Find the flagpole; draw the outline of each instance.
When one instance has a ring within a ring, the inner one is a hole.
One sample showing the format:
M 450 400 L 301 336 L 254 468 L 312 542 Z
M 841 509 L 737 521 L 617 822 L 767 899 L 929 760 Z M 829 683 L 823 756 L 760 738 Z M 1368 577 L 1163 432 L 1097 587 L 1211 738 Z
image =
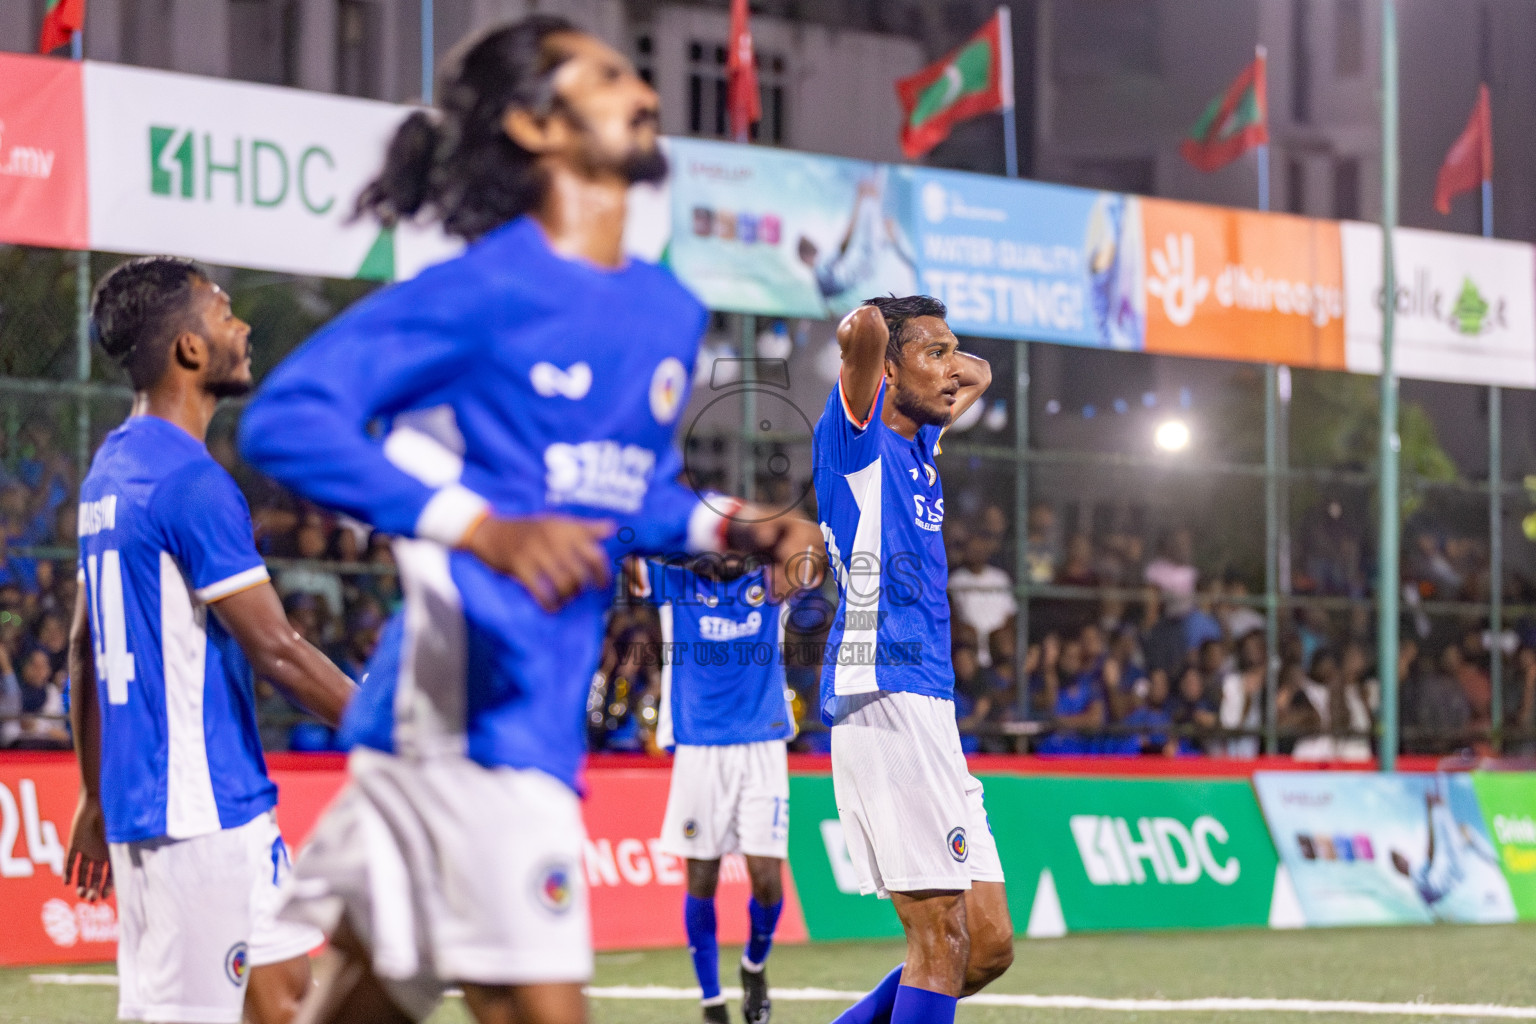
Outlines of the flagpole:
M 91 286 L 90 253 L 87 249 L 74 252 L 76 305 L 76 380 L 82 383 L 89 381 L 91 375 L 90 304 Z M 89 466 L 90 450 L 91 412 L 88 398 L 82 390 L 76 410 L 76 462 L 81 480 Z M 71 33 L 71 58 L 78 62 L 83 60 L 83 29 L 77 29 Z
M 421 95 L 423 104 L 431 105 L 434 100 L 435 29 L 434 0 L 421 0 Z
M 1002 112 L 1004 134 L 1005 172 L 1008 178 L 1018 178 L 1017 131 L 1015 103 L 1013 45 L 1011 22 L 1011 10 L 1007 4 L 998 7 L 1000 54 L 999 78 L 1004 100 Z
M 1260 211 L 1266 212 L 1270 211 L 1270 182 L 1269 145 L 1267 141 L 1257 148 L 1258 207 Z M 1262 94 L 1266 96 L 1264 115 L 1267 129 L 1267 48 L 1262 44 L 1257 44 L 1254 51 L 1262 69 L 1263 79 L 1260 83 Z
M 1499 385 L 1489 387 L 1489 464 L 1490 596 L 1489 633 L 1491 638 L 1490 665 L 1491 705 L 1490 712 L 1493 750 L 1497 754 L 1502 751 L 1503 697 L 1503 593 L 1502 582 L 1503 528 L 1502 489 L 1502 393 Z M 1482 233 L 1485 238 L 1493 238 L 1493 199 L 1491 168 L 1485 165 L 1481 189 L 1482 211 Z M 1484 131 L 1491 134 L 1491 123 L 1484 122 Z M 1483 141 L 1486 153 L 1489 144 L 1486 137 Z
M 1379 418 L 1379 457 L 1378 496 L 1379 510 L 1377 599 L 1378 621 L 1378 676 L 1381 686 L 1381 735 L 1379 764 L 1383 773 L 1396 771 L 1399 728 L 1398 642 L 1399 638 L 1399 545 L 1400 541 L 1398 467 L 1400 445 L 1394 353 L 1396 277 L 1393 236 L 1398 210 L 1398 68 L 1396 0 L 1383 0 L 1382 53 L 1382 208 L 1381 213 L 1383 294 Z

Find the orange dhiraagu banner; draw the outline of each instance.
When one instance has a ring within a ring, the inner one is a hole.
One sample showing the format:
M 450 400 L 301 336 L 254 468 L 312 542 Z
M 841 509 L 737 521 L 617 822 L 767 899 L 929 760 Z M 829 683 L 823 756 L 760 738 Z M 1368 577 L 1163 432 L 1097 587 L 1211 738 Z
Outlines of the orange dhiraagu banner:
M 0 237 L 9 242 L 61 248 L 83 249 L 89 246 L 86 153 L 81 64 L 55 58 L 4 54 L 4 73 L 0 75 Z
M 78 790 L 78 777 L 72 756 L 46 755 L 0 756 L 0 966 L 103 961 L 115 958 L 117 924 L 114 900 L 88 905 L 62 884 L 65 848 Z M 585 873 L 590 886 L 595 948 L 602 950 L 687 946 L 683 916 L 686 863 L 657 847 L 669 784 L 669 767 L 661 762 L 646 767 L 591 770 L 587 775 Z M 280 754 L 270 773 L 279 786 L 278 822 L 291 847 L 300 848 L 347 777 L 341 766 L 321 769 L 283 767 Z M 747 940 L 750 886 L 743 858 L 734 854 L 723 860 L 717 897 L 720 941 L 739 945 Z M 784 870 L 785 906 L 776 937 L 779 942 L 806 942 L 808 936 L 793 878 Z
M 1335 369 L 1345 369 L 1344 299 L 1340 236 L 1338 223 L 1281 214 L 1270 214 L 1154 199 L 1140 199 L 1146 252 L 1146 352 Z

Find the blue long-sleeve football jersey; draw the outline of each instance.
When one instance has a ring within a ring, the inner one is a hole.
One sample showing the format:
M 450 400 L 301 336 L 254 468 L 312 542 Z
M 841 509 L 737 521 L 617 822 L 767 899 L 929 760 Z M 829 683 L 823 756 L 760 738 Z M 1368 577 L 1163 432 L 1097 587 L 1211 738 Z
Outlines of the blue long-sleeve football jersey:
M 248 461 L 305 497 L 405 538 L 395 544 L 404 597 L 400 625 L 387 631 L 366 683 L 346 714 L 342 740 L 408 756 L 462 755 L 484 765 L 537 768 L 574 786 L 585 748 L 583 715 L 589 681 L 598 661 L 607 592 L 587 591 L 553 615 L 544 612 L 522 585 L 490 569 L 456 545 L 486 508 L 506 517 L 551 512 L 614 520 L 618 530 L 605 546 L 615 561 L 630 553 L 710 549 L 720 518 L 676 479 L 682 464 L 672 438 L 686 398 L 706 311 L 666 270 L 636 260 L 611 270 L 553 253 L 538 223 L 525 216 L 491 232 L 458 257 L 368 297 L 325 328 L 267 378 L 241 422 L 241 449 Z

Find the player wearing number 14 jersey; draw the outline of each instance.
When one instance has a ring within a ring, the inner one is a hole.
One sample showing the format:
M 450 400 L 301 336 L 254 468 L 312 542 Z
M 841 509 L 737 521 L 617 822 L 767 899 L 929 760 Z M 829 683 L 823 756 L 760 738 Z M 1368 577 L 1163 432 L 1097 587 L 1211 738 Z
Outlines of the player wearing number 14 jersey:
M 352 689 L 349 679 L 290 628 L 254 543 L 249 510 L 234 481 L 204 448 L 207 427 L 219 400 L 249 389 L 248 327 L 232 314 L 228 297 L 192 263 L 153 256 L 119 266 L 98 287 L 92 318 L 101 344 L 131 375 L 136 392 L 132 415 L 103 442 L 81 487 L 78 531 L 81 586 L 70 650 L 71 710 L 83 781 L 66 872 L 86 900 L 118 892 L 119 1018 L 184 1024 L 234 1024 L 245 1016 L 260 1024 L 287 1024 L 309 984 L 307 953 L 323 939 L 318 930 L 275 920 L 278 884 L 287 870 L 287 852 L 275 822 L 276 788 L 267 776 L 255 720 L 252 668 L 335 725 Z

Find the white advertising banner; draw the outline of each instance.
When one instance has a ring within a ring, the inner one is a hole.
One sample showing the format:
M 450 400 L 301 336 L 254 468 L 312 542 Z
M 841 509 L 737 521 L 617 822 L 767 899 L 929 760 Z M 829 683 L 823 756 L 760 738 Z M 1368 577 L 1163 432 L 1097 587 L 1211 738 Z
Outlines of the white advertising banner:
M 1536 387 L 1536 250 L 1524 243 L 1411 229 L 1398 229 L 1394 235 L 1396 286 L 1395 369 L 1404 378 L 1527 388 Z M 1380 373 L 1383 298 L 1381 229 L 1373 224 L 1345 222 L 1341 226 L 1345 291 L 1346 366 L 1351 372 Z

